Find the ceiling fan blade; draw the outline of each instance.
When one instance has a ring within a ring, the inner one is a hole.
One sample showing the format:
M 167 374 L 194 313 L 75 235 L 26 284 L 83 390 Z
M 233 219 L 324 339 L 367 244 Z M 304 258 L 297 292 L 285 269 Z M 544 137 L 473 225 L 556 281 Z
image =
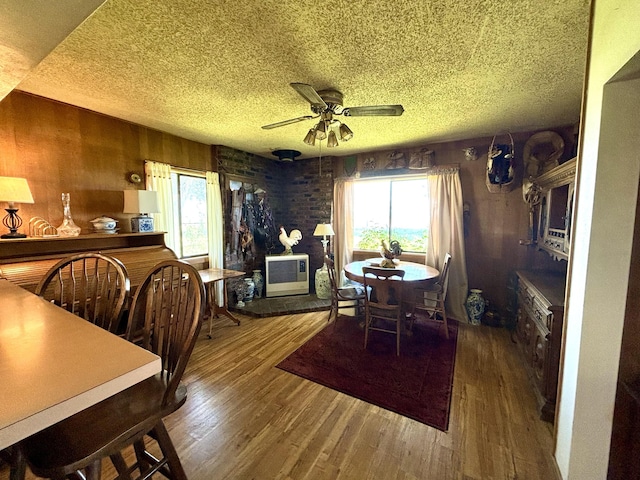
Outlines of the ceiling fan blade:
M 346 116 L 400 116 L 404 111 L 403 105 L 378 105 L 374 106 L 348 107 L 344 108 L 342 114 Z
M 311 104 L 313 111 L 319 111 L 323 110 L 328 107 L 325 102 L 320 96 L 316 90 L 311 86 L 307 84 L 301 83 L 290 83 L 291 87 L 295 89 L 301 96 Z
M 306 120 L 316 118 L 319 116 L 306 115 L 308 116 L 303 116 L 275 123 L 262 126 L 262 129 L 271 129 L 300 122 Z

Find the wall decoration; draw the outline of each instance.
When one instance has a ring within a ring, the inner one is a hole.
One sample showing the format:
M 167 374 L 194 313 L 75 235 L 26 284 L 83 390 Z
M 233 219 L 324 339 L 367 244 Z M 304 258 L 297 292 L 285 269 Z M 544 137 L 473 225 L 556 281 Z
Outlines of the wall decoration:
M 468 147 L 463 149 L 462 149 L 464 153 L 465 159 L 467 161 L 473 161 L 477 160 L 478 156 L 476 147 Z
M 407 168 L 408 164 L 407 158 L 403 152 L 393 151 L 388 156 L 388 161 L 386 165 L 385 164 L 385 169 L 392 169 Z
M 376 168 L 376 161 L 375 157 L 369 157 L 364 160 L 363 165 L 363 169 L 366 170 L 375 170 Z
M 485 182 L 490 193 L 506 193 L 512 190 L 514 186 L 515 174 L 515 153 L 513 137 L 509 134 L 510 144 L 503 144 L 495 143 L 496 136 L 493 137 L 488 153 Z
M 142 175 L 138 173 L 134 172 L 129 172 L 127 175 L 127 181 L 128 181 L 133 184 L 138 184 L 142 183 Z
M 344 171 L 346 175 L 350 177 L 352 176 L 356 173 L 357 167 L 357 157 L 355 156 L 352 156 L 344 158 Z
M 408 167 L 410 169 L 424 169 L 431 168 L 434 164 L 435 151 L 424 148 L 420 150 L 411 153 L 409 162 Z

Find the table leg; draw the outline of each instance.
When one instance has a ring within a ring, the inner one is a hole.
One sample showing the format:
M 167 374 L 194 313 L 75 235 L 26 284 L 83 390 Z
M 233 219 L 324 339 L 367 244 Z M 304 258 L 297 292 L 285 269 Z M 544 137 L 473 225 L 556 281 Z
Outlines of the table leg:
M 218 281 L 222 281 L 223 299 L 223 305 L 219 307 L 216 301 L 215 290 L 215 285 L 217 281 L 211 282 L 207 284 L 207 301 L 210 313 L 209 322 L 209 329 L 208 338 L 212 339 L 212 321 L 214 317 L 218 317 L 222 313 L 240 326 L 240 320 L 233 316 L 227 307 L 228 303 L 226 287 L 226 283 L 224 279 Z

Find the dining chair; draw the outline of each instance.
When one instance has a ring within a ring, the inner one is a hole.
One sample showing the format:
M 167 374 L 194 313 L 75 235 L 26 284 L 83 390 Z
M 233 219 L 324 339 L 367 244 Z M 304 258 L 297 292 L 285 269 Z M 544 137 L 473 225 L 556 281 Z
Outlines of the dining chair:
M 365 289 L 368 293 L 365 297 L 365 334 L 364 347 L 367 348 L 369 331 L 379 331 L 396 335 L 396 354 L 400 356 L 400 338 L 403 327 L 402 308 L 403 285 L 401 283 L 405 274 L 403 270 L 388 268 L 363 267 Z
M 121 326 L 122 314 L 129 296 L 130 288 L 130 280 L 125 266 L 116 258 L 98 253 L 86 253 L 74 255 L 61 260 L 50 268 L 40 281 L 36 288 L 35 293 L 74 314 L 112 333 L 123 333 L 118 331 Z
M 451 256 L 448 252 L 444 258 L 441 271 L 437 281 L 433 284 L 423 288 L 414 288 L 412 292 L 409 329 L 411 330 L 416 318 L 416 310 L 423 311 L 431 318 L 438 321 L 440 317 L 444 326 L 445 332 L 445 338 L 449 338 L 446 310 L 445 303 L 447 293 L 449 269 Z
M 186 402 L 187 390 L 181 379 L 201 327 L 204 307 L 204 286 L 196 269 L 187 263 L 177 260 L 166 260 L 155 266 L 147 275 L 135 293 L 128 316 L 127 338 L 131 338 L 141 321 L 142 327 L 142 346 L 161 357 L 162 372 L 137 384 L 22 441 L 22 445 L 29 466 L 35 475 L 56 480 L 70 477 L 100 480 L 102 459 L 109 456 L 121 479 L 139 470 L 140 478 L 148 478 L 157 473 L 171 479 L 186 479 L 186 475 L 163 421 L 164 417 L 180 408 Z M 121 452 L 132 444 L 135 454 L 135 463 L 127 465 Z M 156 458 L 146 447 L 150 438 L 157 442 L 163 458 Z
M 118 333 L 123 313 L 130 290 L 130 280 L 125 266 L 116 258 L 97 253 L 84 253 L 61 259 L 48 270 L 37 285 L 35 293 L 62 308 L 92 323 L 113 333 Z M 18 480 L 25 477 L 26 462 L 19 444 L 0 451 L 0 458 L 10 465 L 10 480 Z
M 355 307 L 357 313 L 364 309 L 365 291 L 363 287 L 354 286 L 344 287 L 339 287 L 339 282 L 334 262 L 329 256 L 325 256 L 325 264 L 327 268 L 331 292 L 331 307 L 328 319 L 329 323 L 334 316 L 334 329 L 339 313 L 339 309 L 351 309 Z M 347 305 L 341 305 L 341 302 L 348 302 Z

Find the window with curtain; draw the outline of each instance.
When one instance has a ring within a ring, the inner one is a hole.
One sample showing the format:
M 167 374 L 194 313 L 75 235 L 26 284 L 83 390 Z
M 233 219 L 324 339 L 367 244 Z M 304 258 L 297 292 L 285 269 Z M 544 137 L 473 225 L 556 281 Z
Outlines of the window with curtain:
M 423 176 L 418 178 L 377 178 L 354 182 L 353 189 L 353 249 L 378 251 L 382 239 L 398 241 L 405 252 L 425 253 L 429 234 L 429 191 L 427 178 Z
M 206 256 L 208 252 L 207 205 L 206 179 L 204 175 L 180 172 L 172 169 L 171 176 L 173 204 L 174 249 L 180 258 L 186 258 L 200 256 Z

